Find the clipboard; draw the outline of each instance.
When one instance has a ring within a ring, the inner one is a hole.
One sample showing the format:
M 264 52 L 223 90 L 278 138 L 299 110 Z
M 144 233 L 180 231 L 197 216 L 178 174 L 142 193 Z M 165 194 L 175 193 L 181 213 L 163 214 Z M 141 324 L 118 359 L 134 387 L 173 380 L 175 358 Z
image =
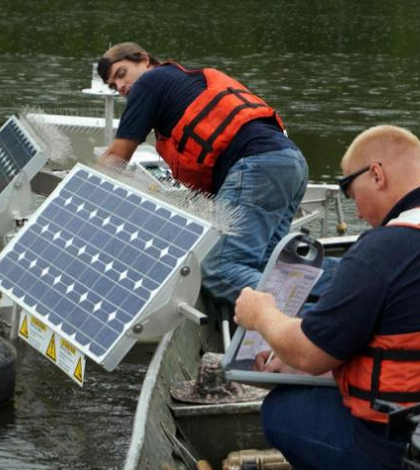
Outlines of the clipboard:
M 289 234 L 281 240 L 273 251 L 261 277 L 257 290 L 272 293 L 276 299 L 277 306 L 288 315 L 293 316 L 297 315 L 310 292 L 322 273 L 321 267 L 324 254 L 324 250 L 320 242 L 305 233 L 298 232 Z M 331 373 L 320 376 L 314 376 L 290 368 L 289 372 L 260 372 L 252 370 L 256 354 L 261 351 L 271 349 L 258 332 L 250 332 L 241 327 L 238 327 L 224 356 L 221 363 L 227 380 L 235 381 L 266 388 L 271 388 L 280 384 L 329 386 L 337 386 Z

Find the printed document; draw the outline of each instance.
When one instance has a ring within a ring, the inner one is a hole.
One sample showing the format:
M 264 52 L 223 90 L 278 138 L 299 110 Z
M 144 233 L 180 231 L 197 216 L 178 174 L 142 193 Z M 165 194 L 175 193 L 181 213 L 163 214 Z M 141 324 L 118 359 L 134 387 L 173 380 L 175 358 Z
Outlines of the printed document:
M 293 317 L 297 315 L 306 299 L 314 286 L 322 274 L 323 269 L 312 266 L 303 264 L 293 264 L 277 261 L 274 267 L 259 290 L 271 293 L 275 298 L 277 307 L 287 315 Z M 262 351 L 266 351 L 271 349 L 259 333 L 254 331 L 247 331 L 243 338 L 235 360 L 254 359 L 257 354 Z

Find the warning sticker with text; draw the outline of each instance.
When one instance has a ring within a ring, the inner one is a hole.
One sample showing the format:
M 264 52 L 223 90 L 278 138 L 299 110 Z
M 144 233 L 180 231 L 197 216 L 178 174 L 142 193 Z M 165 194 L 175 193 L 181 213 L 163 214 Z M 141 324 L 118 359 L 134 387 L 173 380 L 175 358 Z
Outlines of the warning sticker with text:
M 38 319 L 26 312 L 22 311 L 19 326 L 19 336 L 40 352 L 69 376 L 79 385 L 83 387 L 86 358 L 84 354 L 79 351 L 75 346 L 65 339 L 60 336 Z

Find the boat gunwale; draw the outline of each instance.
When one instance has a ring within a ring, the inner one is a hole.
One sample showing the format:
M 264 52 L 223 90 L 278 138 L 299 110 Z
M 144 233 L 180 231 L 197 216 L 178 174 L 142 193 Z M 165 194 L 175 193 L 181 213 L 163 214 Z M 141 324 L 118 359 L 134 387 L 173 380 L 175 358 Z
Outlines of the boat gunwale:
M 164 335 L 159 343 L 157 348 L 153 356 L 145 376 L 140 393 L 133 422 L 133 430 L 129 448 L 127 452 L 124 470 L 135 470 L 144 444 L 146 435 L 147 419 L 140 419 L 147 416 L 152 402 L 152 397 L 155 391 L 155 386 L 159 379 L 161 366 L 165 358 L 166 352 L 170 345 L 176 330 L 172 330 Z

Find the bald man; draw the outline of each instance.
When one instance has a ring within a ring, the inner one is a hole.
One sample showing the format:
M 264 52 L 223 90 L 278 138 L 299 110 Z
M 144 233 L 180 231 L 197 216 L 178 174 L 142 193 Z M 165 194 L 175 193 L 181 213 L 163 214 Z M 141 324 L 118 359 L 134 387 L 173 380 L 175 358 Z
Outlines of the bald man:
M 235 321 L 243 327 L 260 332 L 275 351 L 277 357 L 266 366 L 264 353 L 256 359 L 259 370 L 280 371 L 285 364 L 315 376 L 332 370 L 338 387 L 332 388 L 291 386 L 274 389 L 265 400 L 262 411 L 264 429 L 267 440 L 282 451 L 295 470 L 355 470 L 402 469 L 402 459 L 406 442 L 386 439 L 387 414 L 375 411 L 372 405 L 377 398 L 406 406 L 420 401 L 420 142 L 411 132 L 398 127 L 383 125 L 368 129 L 354 140 L 343 157 L 341 165 L 343 174 L 339 184 L 346 196 L 354 200 L 358 216 L 374 227 L 362 235 L 342 259 L 330 287 L 313 309 L 306 313 L 303 319 L 289 318 L 277 309 L 271 295 L 245 288 L 236 303 Z

